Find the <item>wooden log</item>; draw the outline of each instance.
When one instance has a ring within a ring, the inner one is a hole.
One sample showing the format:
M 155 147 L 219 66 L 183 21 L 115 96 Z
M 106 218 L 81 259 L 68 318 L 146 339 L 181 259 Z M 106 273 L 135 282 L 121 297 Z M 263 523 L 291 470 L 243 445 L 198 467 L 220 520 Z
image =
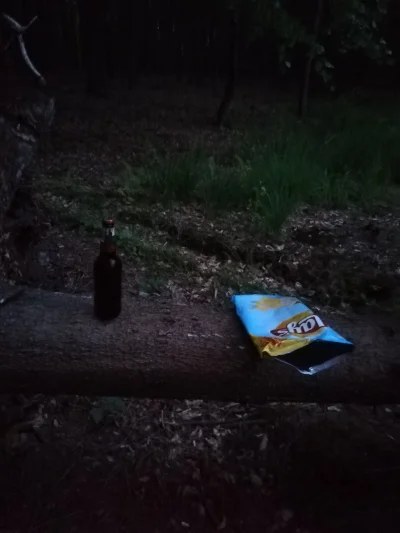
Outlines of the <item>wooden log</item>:
M 398 337 L 387 323 L 374 322 L 357 315 L 343 317 L 322 313 L 322 317 L 341 333 L 355 341 L 358 349 L 334 367 L 313 376 L 302 375 L 294 369 L 273 359 L 259 361 L 233 309 L 224 309 L 202 304 L 179 305 L 158 297 L 125 298 L 121 317 L 110 323 L 101 323 L 93 317 L 91 296 L 56 293 L 28 289 L 21 297 L 0 307 L 0 392 L 15 392 L 59 394 L 106 395 L 187 399 L 192 398 L 249 402 L 277 401 L 366 403 L 371 404 L 400 402 L 400 367 Z

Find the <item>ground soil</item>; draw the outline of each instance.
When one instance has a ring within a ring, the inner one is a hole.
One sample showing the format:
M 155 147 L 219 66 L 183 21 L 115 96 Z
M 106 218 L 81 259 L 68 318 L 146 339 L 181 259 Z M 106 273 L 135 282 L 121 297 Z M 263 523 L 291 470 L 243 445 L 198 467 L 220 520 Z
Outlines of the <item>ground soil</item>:
M 140 532 L 197 531 L 312 533 L 398 531 L 400 475 L 400 407 L 394 406 L 369 407 L 274 404 L 259 406 L 202 402 L 176 402 L 66 397 L 6 397 L 0 403 L 0 532 Z M 133 211 L 119 213 L 120 224 L 132 224 L 144 242 L 154 244 L 149 257 L 141 249 L 133 258 L 125 254 L 125 290 L 145 294 L 156 292 L 168 293 L 171 297 L 219 303 L 244 285 L 274 292 L 297 294 L 319 308 L 327 305 L 338 307 L 344 312 L 350 307 L 365 315 L 389 312 L 398 316 L 397 298 L 400 272 L 400 233 L 398 213 L 380 207 L 373 215 L 352 211 L 315 211 L 304 207 L 289 220 L 281 236 L 272 239 L 249 230 L 245 214 L 209 218 L 197 207 L 137 206 Z M 104 185 L 123 159 L 143 161 L 148 143 L 160 150 L 184 150 L 200 139 L 211 147 L 230 142 L 233 132 L 207 125 L 219 101 L 205 88 L 201 94 L 190 88 L 166 90 L 159 82 L 150 81 L 130 95 L 119 92 L 103 100 L 85 101 L 75 87 L 60 94 L 59 124 L 48 153 L 41 154 L 33 171 L 34 185 L 44 178 L 75 174 L 86 182 Z M 8 219 L 9 234 L 2 235 L 1 274 L 12 281 L 48 289 L 72 292 L 91 291 L 91 265 L 97 250 L 97 239 L 73 224 L 59 223 L 42 188 L 33 186 L 27 198 L 20 193 Z M 272 119 L 273 106 L 265 95 L 254 95 L 243 89 L 232 117 L 240 122 Z M 18 228 L 18 240 L 12 232 L 21 209 L 30 221 Z

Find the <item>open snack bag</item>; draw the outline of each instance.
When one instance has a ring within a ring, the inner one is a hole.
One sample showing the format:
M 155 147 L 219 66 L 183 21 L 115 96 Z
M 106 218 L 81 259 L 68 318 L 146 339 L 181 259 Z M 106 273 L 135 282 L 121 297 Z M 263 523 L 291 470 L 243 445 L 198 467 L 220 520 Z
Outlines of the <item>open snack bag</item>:
M 291 365 L 304 374 L 314 374 L 338 362 L 339 357 L 354 350 L 354 345 L 345 339 L 325 323 L 307 307 L 296 298 L 273 295 L 254 295 L 237 295 L 232 298 L 236 311 L 262 358 L 271 357 Z

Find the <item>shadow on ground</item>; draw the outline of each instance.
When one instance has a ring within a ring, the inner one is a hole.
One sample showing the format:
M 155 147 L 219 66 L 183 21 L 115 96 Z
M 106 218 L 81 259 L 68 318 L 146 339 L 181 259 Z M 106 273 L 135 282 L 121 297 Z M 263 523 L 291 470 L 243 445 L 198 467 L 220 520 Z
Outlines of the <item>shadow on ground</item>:
M 111 414 L 95 425 L 92 419 L 92 400 L 78 399 L 45 399 L 38 405 L 43 423 L 36 435 L 24 434 L 12 442 L 5 432 L 0 460 L 0 530 L 10 532 L 118 532 L 215 531 L 238 532 L 308 532 L 397 531 L 400 512 L 397 501 L 400 488 L 400 410 L 393 407 L 379 410 L 338 406 L 321 407 L 314 405 L 273 405 L 258 407 L 190 402 L 127 401 L 124 413 Z

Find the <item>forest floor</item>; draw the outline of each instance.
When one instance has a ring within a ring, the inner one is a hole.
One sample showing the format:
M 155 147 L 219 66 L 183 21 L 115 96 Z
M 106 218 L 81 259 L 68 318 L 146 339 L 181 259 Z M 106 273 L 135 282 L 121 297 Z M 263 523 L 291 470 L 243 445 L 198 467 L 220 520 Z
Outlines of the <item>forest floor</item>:
M 251 189 L 247 207 L 240 206 L 240 190 L 237 198 L 229 190 L 241 186 L 240 175 L 255 176 L 249 125 L 274 131 L 283 113 L 291 121 L 287 104 L 252 88 L 241 88 L 230 119 L 231 127 L 217 129 L 209 125 L 219 101 L 209 90 L 149 82 L 129 95 L 120 90 L 103 99 L 87 101 L 71 86 L 59 95 L 58 123 L 47 152 L 41 155 L 32 173 L 33 194 L 27 211 L 24 192 L 19 194 L 9 219 L 18 218 L 21 210 L 32 215 L 38 228 L 4 236 L 0 262 L 2 276 L 49 290 L 84 292 L 92 291 L 92 263 L 98 251 L 102 215 L 116 217 L 119 247 L 124 263 L 124 293 L 220 304 L 236 292 L 295 294 L 322 313 L 325 305 L 366 314 L 389 313 L 399 317 L 400 242 L 399 203 L 396 181 L 383 184 L 379 176 L 360 177 L 360 186 L 345 179 L 331 181 L 330 189 L 300 200 L 304 186 L 311 187 L 318 170 L 306 166 L 302 155 L 291 163 L 311 178 L 300 183 L 295 202 L 292 189 L 274 200 L 268 190 L 260 197 Z M 33 397 L 3 398 L 0 420 L 2 442 L 0 458 L 0 531 L 14 532 L 169 531 L 284 532 L 397 531 L 400 518 L 397 497 L 400 486 L 400 406 L 366 407 L 306 404 L 273 404 L 259 406 L 193 401 Z M 293 175 L 284 156 L 276 166 L 282 180 Z M 366 198 L 362 205 L 352 201 L 346 189 Z M 265 214 L 258 201 L 261 197 L 271 209 Z M 255 189 L 265 187 L 256 174 Z M 389 335 L 400 335 L 388 327 Z

